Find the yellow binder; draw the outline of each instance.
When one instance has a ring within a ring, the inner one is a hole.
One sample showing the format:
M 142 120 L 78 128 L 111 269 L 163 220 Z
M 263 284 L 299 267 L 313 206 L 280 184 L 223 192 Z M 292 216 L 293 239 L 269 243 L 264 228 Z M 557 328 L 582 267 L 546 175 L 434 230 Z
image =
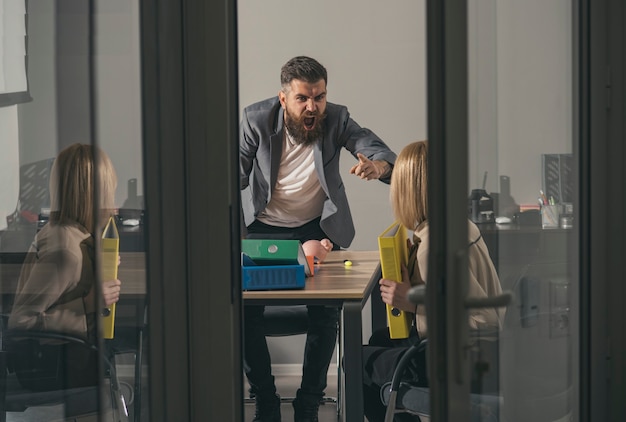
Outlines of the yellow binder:
M 102 281 L 117 279 L 117 275 L 119 259 L 119 234 L 113 217 L 111 217 L 103 230 L 101 248 L 101 276 Z M 112 304 L 104 309 L 102 313 L 103 316 L 102 320 L 103 334 L 104 339 L 112 339 L 114 336 L 114 329 L 116 304 Z
M 402 283 L 401 264 L 407 265 L 408 255 L 406 229 L 397 222 L 395 222 L 378 236 L 378 242 L 382 274 L 383 278 Z M 408 338 L 411 325 L 411 314 L 386 304 L 387 320 L 390 336 L 392 339 Z

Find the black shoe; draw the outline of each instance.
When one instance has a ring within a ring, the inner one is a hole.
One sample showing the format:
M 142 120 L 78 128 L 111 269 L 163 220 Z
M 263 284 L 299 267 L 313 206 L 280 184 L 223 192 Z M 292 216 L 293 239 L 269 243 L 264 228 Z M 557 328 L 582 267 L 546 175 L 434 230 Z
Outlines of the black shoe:
M 280 401 L 280 397 L 275 394 L 273 396 L 261 397 L 258 395 L 255 396 L 255 416 L 252 422 L 281 422 Z
M 308 400 L 304 400 L 300 398 L 296 398 L 293 402 L 294 412 L 294 422 L 319 422 L 318 416 L 318 412 L 320 403 L 320 399 Z

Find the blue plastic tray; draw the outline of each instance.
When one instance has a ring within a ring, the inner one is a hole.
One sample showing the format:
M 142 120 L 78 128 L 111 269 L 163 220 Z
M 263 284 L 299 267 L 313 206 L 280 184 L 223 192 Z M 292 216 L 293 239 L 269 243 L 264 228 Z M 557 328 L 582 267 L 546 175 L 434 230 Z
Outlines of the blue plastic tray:
M 266 290 L 289 289 L 300 289 L 305 287 L 304 265 L 283 265 L 273 266 L 259 265 L 257 266 L 242 266 L 242 286 L 243 290 Z

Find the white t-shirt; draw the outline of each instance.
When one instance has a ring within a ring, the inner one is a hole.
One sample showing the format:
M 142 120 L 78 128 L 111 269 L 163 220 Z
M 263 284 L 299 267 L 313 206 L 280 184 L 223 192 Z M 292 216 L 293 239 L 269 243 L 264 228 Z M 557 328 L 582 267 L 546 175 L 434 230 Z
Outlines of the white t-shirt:
M 313 144 L 305 146 L 295 143 L 285 130 L 280 164 L 276 183 L 269 203 L 265 209 L 257 218 L 262 222 L 269 225 L 284 227 L 298 227 L 320 216 L 326 199 L 326 194 L 322 188 L 315 168 Z

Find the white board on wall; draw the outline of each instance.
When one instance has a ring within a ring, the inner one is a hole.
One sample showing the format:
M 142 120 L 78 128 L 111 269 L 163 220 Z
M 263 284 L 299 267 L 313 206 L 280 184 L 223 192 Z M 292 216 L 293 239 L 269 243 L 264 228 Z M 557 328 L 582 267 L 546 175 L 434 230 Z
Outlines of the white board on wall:
M 2 128 L 0 138 L 0 179 L 2 182 L 0 184 L 0 230 L 6 229 L 7 225 L 6 217 L 11 214 L 16 210 L 19 193 L 19 152 L 18 129 L 18 121 L 17 106 L 11 106 L 9 107 L 0 107 L 0 128 Z

